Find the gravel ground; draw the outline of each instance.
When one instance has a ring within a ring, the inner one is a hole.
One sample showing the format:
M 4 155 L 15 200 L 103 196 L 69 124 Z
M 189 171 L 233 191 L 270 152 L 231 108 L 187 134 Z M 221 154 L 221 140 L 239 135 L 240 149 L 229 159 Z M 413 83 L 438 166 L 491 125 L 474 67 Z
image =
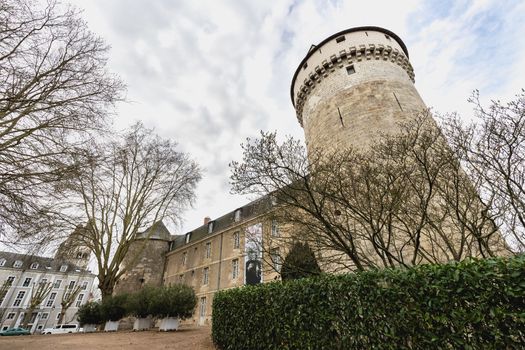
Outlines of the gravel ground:
M 173 332 L 144 331 L 140 332 L 124 331 L 106 333 L 102 332 L 81 334 L 43 335 L 21 336 L 0 337 L 0 350 L 73 350 L 121 349 L 138 350 L 155 350 L 159 349 L 190 350 L 215 350 L 211 338 L 211 328 L 207 327 L 199 327 L 197 328 L 188 328 Z

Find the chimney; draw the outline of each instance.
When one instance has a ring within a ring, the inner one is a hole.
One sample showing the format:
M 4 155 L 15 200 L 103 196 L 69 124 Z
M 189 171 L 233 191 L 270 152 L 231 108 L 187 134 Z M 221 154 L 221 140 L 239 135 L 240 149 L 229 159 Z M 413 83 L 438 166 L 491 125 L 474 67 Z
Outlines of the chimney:
M 208 216 L 207 215 L 204 219 L 204 225 L 207 225 L 211 220 L 212 219 Z

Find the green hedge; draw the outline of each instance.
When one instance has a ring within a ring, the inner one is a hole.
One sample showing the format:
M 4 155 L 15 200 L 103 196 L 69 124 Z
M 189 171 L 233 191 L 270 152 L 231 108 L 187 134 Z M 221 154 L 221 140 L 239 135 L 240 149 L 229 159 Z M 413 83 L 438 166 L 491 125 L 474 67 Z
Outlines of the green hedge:
M 277 282 L 233 289 L 216 293 L 213 303 L 213 340 L 220 349 L 436 349 L 525 349 L 525 255 L 509 259 L 470 260 L 459 263 L 440 265 L 424 265 L 409 269 L 390 269 L 335 276 L 330 275 L 281 283 Z

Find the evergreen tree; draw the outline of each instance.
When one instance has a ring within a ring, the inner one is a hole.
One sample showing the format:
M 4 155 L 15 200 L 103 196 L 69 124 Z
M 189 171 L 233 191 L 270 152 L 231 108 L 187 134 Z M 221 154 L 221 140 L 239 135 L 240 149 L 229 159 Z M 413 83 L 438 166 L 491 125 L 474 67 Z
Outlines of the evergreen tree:
M 293 246 L 284 260 L 281 272 L 282 281 L 289 280 L 298 279 L 320 274 L 321 271 L 316 258 L 313 252 L 307 243 L 296 242 Z

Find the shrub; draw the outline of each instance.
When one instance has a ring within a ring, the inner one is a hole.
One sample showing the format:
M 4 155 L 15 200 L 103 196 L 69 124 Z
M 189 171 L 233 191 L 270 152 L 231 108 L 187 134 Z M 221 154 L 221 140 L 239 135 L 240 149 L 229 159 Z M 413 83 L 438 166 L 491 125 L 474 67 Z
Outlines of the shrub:
M 298 279 L 316 275 L 320 275 L 321 271 L 315 256 L 313 252 L 307 243 L 296 242 L 292 247 L 284 260 L 281 272 L 282 280 L 287 280 Z
M 101 307 L 101 313 L 103 321 L 117 321 L 124 317 L 127 313 L 126 306 L 128 295 L 126 294 L 115 295 L 106 297 L 102 302 Z
M 182 319 L 184 319 L 192 316 L 194 308 L 195 308 L 197 301 L 194 290 L 188 286 L 180 284 L 175 284 L 167 286 L 161 287 L 158 292 L 157 296 L 152 303 L 151 307 L 152 311 L 152 315 L 162 318 L 169 317 L 176 317 Z
M 280 283 L 271 283 L 216 292 L 213 304 L 213 317 L 212 336 L 219 348 L 227 349 L 525 349 L 525 255 L 507 259 L 469 260 L 464 262 L 439 265 L 423 265 L 408 269 L 388 269 L 341 275 L 329 275 Z
M 132 315 L 139 318 L 145 318 L 154 313 L 153 306 L 159 296 L 160 289 L 157 287 L 146 285 L 138 291 L 129 295 L 126 301 L 126 308 L 127 314 Z
M 101 313 L 101 304 L 98 302 L 88 302 L 80 307 L 78 311 L 78 320 L 81 325 L 90 324 L 95 324 L 95 325 L 99 324 L 103 321 Z

